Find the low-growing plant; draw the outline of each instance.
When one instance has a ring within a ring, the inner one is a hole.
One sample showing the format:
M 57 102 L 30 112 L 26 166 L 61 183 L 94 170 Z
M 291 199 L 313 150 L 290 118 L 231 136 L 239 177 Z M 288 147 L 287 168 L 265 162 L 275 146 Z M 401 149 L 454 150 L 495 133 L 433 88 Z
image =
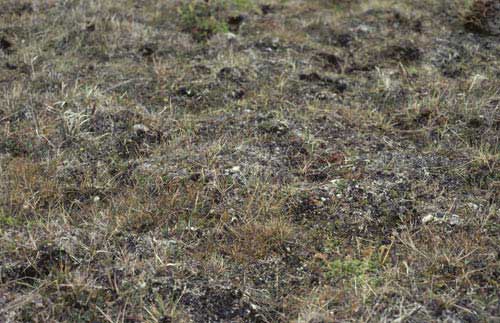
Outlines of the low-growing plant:
M 189 32 L 195 40 L 200 41 L 206 40 L 216 33 L 228 31 L 228 27 L 223 18 L 223 13 L 227 10 L 227 6 L 225 2 L 219 1 L 207 3 L 207 2 L 192 1 L 181 6 L 178 10 L 184 31 Z
M 327 264 L 328 269 L 327 273 L 327 277 L 331 279 L 337 280 L 348 279 L 346 280 L 355 279 L 365 281 L 370 280 L 369 276 L 376 273 L 380 267 L 378 263 L 371 259 L 337 259 L 332 261 Z

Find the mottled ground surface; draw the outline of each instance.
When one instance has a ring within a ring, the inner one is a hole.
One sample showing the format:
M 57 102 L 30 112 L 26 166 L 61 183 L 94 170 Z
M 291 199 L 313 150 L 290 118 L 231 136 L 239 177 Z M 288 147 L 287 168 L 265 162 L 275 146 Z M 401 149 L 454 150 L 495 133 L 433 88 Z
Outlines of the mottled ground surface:
M 470 5 L 472 1 L 445 0 L 397 1 L 284 1 L 62 0 L 0 0 L 0 321 L 5 322 L 284 322 L 307 323 L 358 321 L 431 322 L 491 322 L 500 320 L 499 284 L 500 278 L 500 36 Z

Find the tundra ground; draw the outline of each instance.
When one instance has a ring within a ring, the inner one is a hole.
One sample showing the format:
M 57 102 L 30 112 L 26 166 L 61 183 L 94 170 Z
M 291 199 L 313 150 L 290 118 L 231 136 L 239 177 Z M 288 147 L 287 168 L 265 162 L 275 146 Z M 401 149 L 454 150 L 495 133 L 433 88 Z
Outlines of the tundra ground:
M 307 323 L 358 321 L 431 322 L 491 322 L 500 320 L 500 37 L 471 10 L 471 0 L 282 1 L 62 0 L 0 0 L 0 322 L 284 322 Z

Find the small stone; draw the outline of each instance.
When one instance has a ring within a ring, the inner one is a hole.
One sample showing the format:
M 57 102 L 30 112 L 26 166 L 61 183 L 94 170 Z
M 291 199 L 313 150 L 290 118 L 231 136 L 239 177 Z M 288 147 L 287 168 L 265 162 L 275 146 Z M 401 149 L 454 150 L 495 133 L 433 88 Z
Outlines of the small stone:
M 425 224 L 430 222 L 434 220 L 435 219 L 433 215 L 431 214 L 429 214 L 425 216 L 422 219 L 422 223 Z
M 93 198 L 93 202 L 96 203 L 98 203 L 100 201 L 100 197 L 98 196 L 94 196 Z
M 457 215 L 456 214 L 452 214 L 450 217 L 449 222 L 451 225 L 458 225 L 462 223 L 462 219 Z
M 146 126 L 143 124 L 136 124 L 133 126 L 133 130 L 137 133 L 139 134 L 141 133 L 145 133 L 149 132 L 150 129 Z
M 479 210 L 479 206 L 477 204 L 470 202 L 466 204 L 468 205 L 467 206 L 474 211 L 475 211 Z
M 437 212 L 434 216 L 434 219 L 438 221 L 442 221 L 446 219 L 446 214 L 441 212 Z
M 228 32 L 223 35 L 225 36 L 227 40 L 234 40 L 238 37 L 235 34 L 231 32 Z
M 364 24 L 361 24 L 355 28 L 354 27 L 354 31 L 360 31 L 358 32 L 368 33 L 373 31 L 373 28 L 369 26 Z

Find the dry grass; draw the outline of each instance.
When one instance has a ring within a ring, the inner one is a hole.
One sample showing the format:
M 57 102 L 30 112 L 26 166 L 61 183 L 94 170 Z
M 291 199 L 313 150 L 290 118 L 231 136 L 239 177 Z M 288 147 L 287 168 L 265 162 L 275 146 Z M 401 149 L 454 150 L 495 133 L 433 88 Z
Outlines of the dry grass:
M 491 322 L 499 320 L 500 138 L 500 41 L 489 29 L 497 18 L 477 16 L 480 1 L 293 1 L 161 1 L 157 0 L 29 1 L 0 0 L 0 322 L 291 322 L 302 323 L 366 321 L 422 322 L 437 321 Z

